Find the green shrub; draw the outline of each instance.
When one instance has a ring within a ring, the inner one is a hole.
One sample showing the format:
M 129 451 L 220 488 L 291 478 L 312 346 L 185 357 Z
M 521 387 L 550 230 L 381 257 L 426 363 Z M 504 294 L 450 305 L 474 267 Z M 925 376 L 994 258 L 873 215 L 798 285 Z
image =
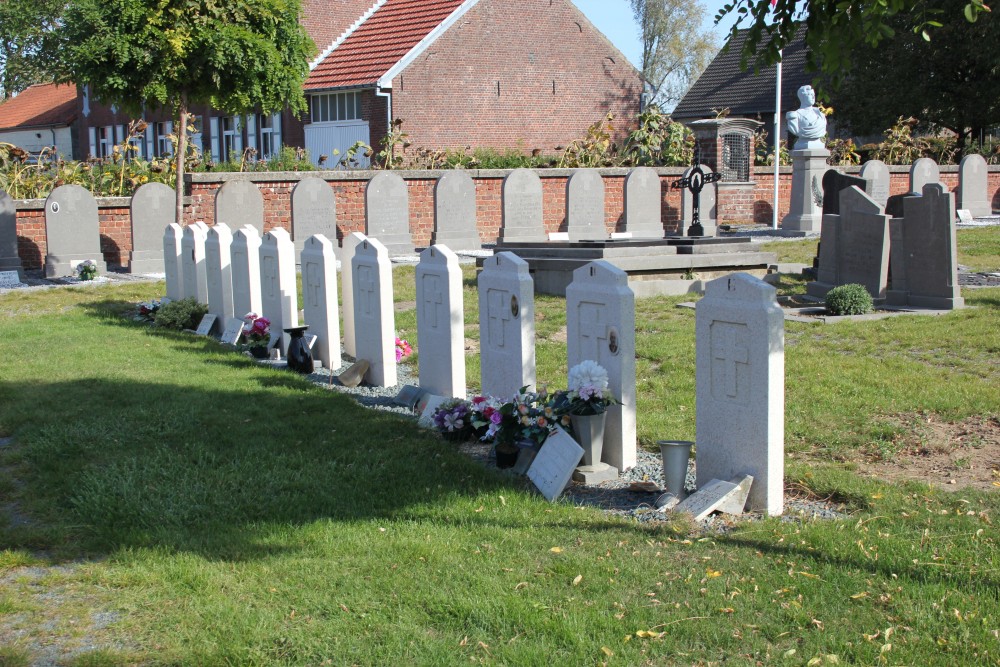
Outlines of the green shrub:
M 825 303 L 827 310 L 833 315 L 857 315 L 869 313 L 873 310 L 873 301 L 872 297 L 864 286 L 855 283 L 835 287 L 826 294 Z
M 155 316 L 155 325 L 167 328 L 179 330 L 196 329 L 202 318 L 207 312 L 207 306 L 199 303 L 192 297 L 182 299 L 164 304 L 160 307 Z

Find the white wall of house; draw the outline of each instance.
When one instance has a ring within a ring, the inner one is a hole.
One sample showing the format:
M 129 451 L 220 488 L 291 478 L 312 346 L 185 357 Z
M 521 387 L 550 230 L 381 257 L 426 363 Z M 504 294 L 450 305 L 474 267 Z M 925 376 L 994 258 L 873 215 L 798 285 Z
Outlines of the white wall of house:
M 37 153 L 46 147 L 55 145 L 58 151 L 65 159 L 73 158 L 72 145 L 72 134 L 69 126 L 52 129 L 33 129 L 4 131 L 0 133 L 0 142 L 10 143 L 32 153 Z

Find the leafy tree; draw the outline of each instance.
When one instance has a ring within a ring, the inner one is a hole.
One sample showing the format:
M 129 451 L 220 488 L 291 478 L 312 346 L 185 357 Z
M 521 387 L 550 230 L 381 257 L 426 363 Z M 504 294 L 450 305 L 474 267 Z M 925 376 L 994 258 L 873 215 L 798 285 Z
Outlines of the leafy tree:
M 942 23 L 944 11 L 930 6 L 926 0 L 881 0 L 874 2 L 867 0 L 776 0 L 773 6 L 766 0 L 731 0 L 717 13 L 716 22 L 732 12 L 738 15 L 731 32 L 734 37 L 740 29 L 746 28 L 750 31 L 741 56 L 745 67 L 750 60 L 757 60 L 757 65 L 770 65 L 780 60 L 780 51 L 791 42 L 802 21 L 806 30 L 805 42 L 809 49 L 807 64 L 810 70 L 822 70 L 836 87 L 851 68 L 855 52 L 866 45 L 873 47 L 894 36 L 898 30 L 914 32 L 925 42 L 930 42 Z M 984 0 L 965 0 L 960 11 L 968 23 L 972 23 L 990 11 Z M 758 46 L 764 42 L 766 46 L 758 56 Z
M 53 57 L 56 53 L 54 28 L 64 3 L 60 0 L 1 0 L 0 5 L 0 99 L 6 99 L 33 84 L 50 80 L 53 67 Z
M 66 65 L 61 78 L 90 87 L 93 98 L 139 115 L 144 108 L 169 107 L 173 112 L 178 130 L 176 181 L 178 221 L 183 215 L 183 179 L 189 111 L 192 105 L 208 105 L 225 113 L 238 114 L 257 109 L 270 114 L 287 106 L 299 113 L 307 107 L 301 86 L 308 74 L 308 60 L 316 48 L 299 23 L 301 9 L 299 0 L 69 0 L 61 35 Z
M 698 2 L 678 0 L 630 0 L 635 20 L 639 26 L 643 49 L 642 56 L 642 69 L 647 88 L 653 94 L 650 102 L 668 110 L 677 104 L 690 85 L 705 69 L 717 50 L 713 34 L 701 30 L 701 18 L 705 10 Z
M 898 117 L 912 116 L 924 123 L 952 130 L 957 136 L 957 147 L 961 152 L 968 136 L 978 137 L 981 131 L 1000 124 L 1000 18 L 986 12 L 972 25 L 961 15 L 966 0 L 928 0 L 925 7 L 940 17 L 941 26 L 936 29 L 929 44 L 922 36 L 907 29 L 908 17 L 896 15 L 886 23 L 895 33 L 875 47 L 860 48 L 854 55 L 854 65 L 840 90 L 832 93 L 831 101 L 839 120 L 846 121 L 856 133 L 873 134 L 893 125 Z

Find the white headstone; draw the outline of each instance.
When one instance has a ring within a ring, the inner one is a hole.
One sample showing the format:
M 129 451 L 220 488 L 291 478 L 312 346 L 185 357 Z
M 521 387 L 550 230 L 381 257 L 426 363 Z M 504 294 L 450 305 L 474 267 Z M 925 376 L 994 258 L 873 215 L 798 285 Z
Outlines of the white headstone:
M 433 244 L 445 245 L 456 250 L 480 250 L 482 246 L 476 222 L 476 186 L 472 179 L 465 171 L 455 170 L 446 172 L 436 181 L 434 198 L 435 214 L 435 224 L 432 240 Z
M 337 261 L 333 243 L 321 233 L 306 239 L 301 255 L 301 265 L 305 324 L 309 325 L 309 332 L 317 337 L 312 349 L 314 358 L 318 358 L 327 369 L 333 370 L 341 368 L 341 353 L 336 264 Z
M 198 303 L 207 304 L 208 299 L 207 288 L 207 273 L 205 259 L 205 243 L 207 239 L 208 227 L 201 220 L 186 226 L 183 231 L 182 246 L 183 298 L 194 298 Z
M 754 477 L 749 499 L 749 509 L 777 516 L 783 512 L 784 430 L 784 318 L 773 287 L 748 274 L 737 273 L 708 282 L 703 299 L 696 306 L 696 456 L 697 486 L 701 488 L 713 479 L 728 480 L 745 473 Z
M 256 228 L 251 225 L 247 225 L 234 233 L 231 249 L 231 264 L 233 291 L 233 309 L 235 317 L 244 318 L 248 313 L 262 314 L 261 307 L 260 249 L 262 241 Z
M 547 500 L 552 501 L 563 492 L 584 452 L 583 448 L 558 425 L 548 437 L 528 469 L 526 475 Z
M 635 359 L 635 297 L 628 285 L 628 276 L 624 271 L 603 260 L 596 260 L 573 271 L 573 281 L 566 289 L 567 327 L 567 363 L 568 369 L 588 359 L 603 366 L 609 375 L 609 389 L 621 403 L 608 409 L 605 428 L 602 461 L 623 472 L 636 465 L 636 382 Z
M 535 358 L 534 289 L 527 262 L 512 253 L 501 252 L 484 260 L 483 269 L 478 276 L 478 291 L 480 322 L 481 388 L 484 395 L 507 399 L 514 395 L 522 386 L 533 388 L 536 379 Z
M 134 274 L 162 273 L 164 269 L 160 232 L 166 225 L 176 222 L 175 190 L 164 183 L 147 183 L 140 186 L 135 192 L 131 200 L 130 212 L 132 249 L 129 256 L 129 272 Z
M 314 235 L 322 235 L 335 244 L 337 237 L 336 197 L 332 186 L 322 179 L 312 176 L 308 176 L 301 179 L 291 192 L 291 204 L 292 234 L 295 247 L 296 256 L 300 257 L 307 239 Z
M 357 354 L 354 318 L 354 299 L 352 261 L 357 247 L 367 239 L 366 235 L 358 232 L 352 232 L 344 238 L 341 250 L 341 272 L 344 352 L 351 357 L 357 358 Z
M 182 261 L 182 243 L 184 230 L 178 223 L 171 223 L 165 227 L 163 237 L 163 251 L 166 282 L 166 296 L 172 300 L 178 300 L 184 298 L 183 270 Z
M 891 177 L 890 171 L 884 162 L 877 160 L 871 160 L 864 163 L 861 168 L 859 175 L 870 182 L 869 188 L 866 189 L 870 193 L 870 197 L 885 210 L 890 195 Z
M 499 238 L 505 242 L 541 242 L 546 240 L 543 221 L 543 190 L 540 178 L 534 170 L 521 168 L 512 171 L 504 178 L 502 190 L 502 227 Z
M 416 268 L 416 292 L 420 387 L 434 394 L 462 398 L 466 398 L 466 386 L 464 344 L 464 313 L 461 269 L 456 255 L 447 246 L 435 245 L 422 251 L 420 262 Z
M 660 178 L 656 171 L 649 167 L 638 167 L 631 170 L 626 177 L 624 187 L 625 230 L 631 233 L 633 238 L 654 238 L 661 239 L 665 236 L 662 221 L 662 199 Z M 703 201 L 703 220 L 704 218 L 704 199 Z
M 567 231 L 571 241 L 590 240 L 605 240 L 608 236 L 605 224 L 605 198 L 604 181 L 599 171 L 595 169 L 576 169 L 567 180 Z
M 923 190 L 924 185 L 932 183 L 936 183 L 940 182 L 940 171 L 937 163 L 932 158 L 919 158 L 912 163 L 910 173 L 910 193 L 920 194 Z
M 376 239 L 367 238 L 358 245 L 351 263 L 353 278 L 355 341 L 357 350 L 356 359 L 369 361 L 370 367 L 363 378 L 370 385 L 391 387 L 397 385 L 397 367 L 395 355 L 395 331 L 391 264 L 387 249 Z
M 12 198 L 5 192 L 0 189 L 0 271 L 13 271 L 17 272 L 19 284 L 23 274 L 23 268 L 18 251 L 16 207 Z
M 45 220 L 47 253 L 45 259 L 45 278 L 71 276 L 75 265 L 83 261 L 90 260 L 96 263 L 99 275 L 107 274 L 107 269 L 101 249 L 98 210 L 96 201 L 90 192 L 81 185 L 61 185 L 52 191 L 45 201 Z
M 260 249 L 261 303 L 262 315 L 271 321 L 271 346 L 280 336 L 282 353 L 286 353 L 290 337 L 283 329 L 299 326 L 298 315 L 296 274 L 295 267 L 294 246 L 287 231 L 282 228 L 275 228 L 264 235 Z
M 234 180 L 225 182 L 216 193 L 215 206 L 215 222 L 223 222 L 232 225 L 251 225 L 262 235 L 264 228 L 264 200 L 259 188 L 252 182 L 248 180 Z
M 400 175 L 387 171 L 382 171 L 375 174 L 368 183 L 365 193 L 366 207 L 366 236 L 378 238 L 391 255 L 413 254 L 414 248 L 409 223 L 409 202 L 407 185 Z
M 959 165 L 959 184 L 957 192 L 957 205 L 959 209 L 968 209 L 973 217 L 988 216 L 992 214 L 992 206 L 988 198 L 988 166 L 985 159 L 981 155 L 971 154 L 964 156 Z
M 234 316 L 232 271 L 231 264 L 231 247 L 233 239 L 232 232 L 226 224 L 218 223 L 209 229 L 205 246 L 209 313 L 217 315 L 216 328 L 221 330 L 225 325 L 226 321 Z M 246 314 L 240 313 L 241 317 Z

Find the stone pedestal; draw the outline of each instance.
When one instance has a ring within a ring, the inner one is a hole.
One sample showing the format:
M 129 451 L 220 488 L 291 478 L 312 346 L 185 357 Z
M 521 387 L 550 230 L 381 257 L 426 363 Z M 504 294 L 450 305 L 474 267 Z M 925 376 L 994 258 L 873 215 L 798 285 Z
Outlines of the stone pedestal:
M 781 228 L 785 230 L 820 232 L 822 224 L 822 178 L 828 167 L 826 160 L 831 155 L 827 149 L 802 149 L 792 151 L 793 169 L 793 179 L 789 213 L 782 219 Z

